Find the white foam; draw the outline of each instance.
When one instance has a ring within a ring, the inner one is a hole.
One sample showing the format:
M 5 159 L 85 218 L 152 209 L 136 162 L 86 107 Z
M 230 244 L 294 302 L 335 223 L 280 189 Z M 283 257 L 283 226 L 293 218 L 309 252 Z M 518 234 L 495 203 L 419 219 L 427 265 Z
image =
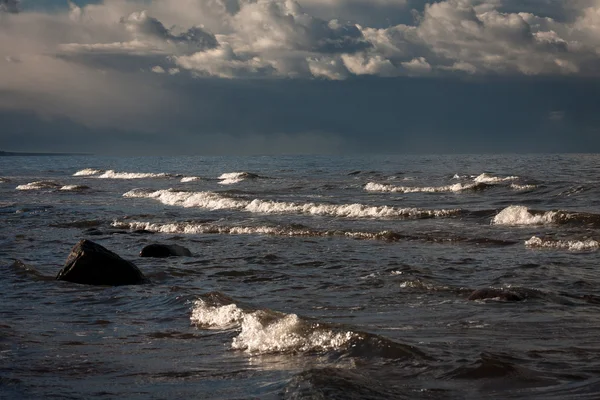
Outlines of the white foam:
M 514 190 L 519 191 L 531 190 L 537 188 L 537 185 L 533 185 L 529 184 L 522 185 L 514 183 L 510 183 L 509 187 Z
M 301 229 L 289 229 L 267 226 L 225 226 L 203 223 L 182 222 L 180 223 L 166 223 L 164 224 L 138 221 L 121 222 L 119 221 L 113 221 L 112 226 L 123 229 L 140 230 L 145 230 L 160 233 L 197 234 L 215 234 L 246 235 L 256 234 L 290 236 L 307 236 L 312 234 L 316 235 L 319 233 Z
M 229 209 L 241 210 L 253 213 L 273 214 L 292 213 L 325 216 L 355 218 L 411 218 L 444 217 L 458 214 L 461 210 L 453 209 L 430 210 L 415 208 L 400 208 L 385 206 L 368 206 L 360 204 L 346 204 L 338 205 L 328 204 L 280 202 L 256 199 L 252 200 L 236 199 L 223 196 L 213 192 L 182 192 L 171 189 L 152 192 L 137 189 L 124 193 L 123 197 L 143 197 L 155 199 L 164 204 L 189 208 L 194 207 L 203 208 L 212 210 Z
M 356 333 L 349 331 L 334 331 L 317 323 L 309 323 L 304 321 L 295 314 L 287 314 L 271 312 L 263 310 L 251 311 L 245 311 L 234 304 L 211 306 L 203 300 L 196 300 L 194 304 L 190 318 L 192 323 L 202 329 L 213 329 L 220 330 L 239 329 L 239 335 L 232 340 L 231 348 L 248 352 L 254 354 L 265 354 L 283 352 L 299 352 L 337 350 L 343 348 L 353 339 L 359 337 Z
M 255 177 L 257 177 L 253 174 L 251 174 L 247 172 L 232 172 L 230 173 L 223 173 L 219 178 L 217 178 L 221 180 L 220 184 L 224 185 L 228 185 L 238 183 L 248 178 Z
M 89 189 L 89 187 L 84 185 L 65 185 L 60 188 L 61 191 L 79 191 Z
M 530 213 L 528 208 L 523 206 L 509 206 L 496 215 L 491 222 L 492 224 L 503 225 L 537 225 L 553 223 L 558 213 L 554 211 L 550 211 L 537 215 Z
M 164 173 L 141 173 L 121 172 L 117 172 L 113 170 L 109 170 L 96 177 L 103 179 L 133 179 L 156 178 L 163 178 L 171 175 Z
M 288 352 L 324 351 L 341 349 L 358 335 L 350 331 L 342 332 L 334 332 L 328 329 L 320 328 L 318 323 L 312 326 L 304 322 L 295 314 L 288 314 L 279 319 L 263 321 L 260 310 L 251 314 L 246 314 L 242 321 L 240 334 L 234 338 L 231 347 L 238 350 L 244 350 L 250 353 L 257 354 Z
M 243 310 L 232 304 L 221 306 L 211 306 L 202 300 L 196 300 L 190 318 L 192 323 L 201 328 L 206 329 L 212 329 L 225 330 L 239 327 L 244 315 Z
M 519 176 L 498 177 L 485 173 L 483 173 L 478 176 L 474 178 L 474 181 L 478 183 L 496 183 L 510 181 L 519 179 Z
M 478 183 L 471 183 L 467 184 L 459 183 L 449 185 L 434 187 L 417 187 L 397 186 L 370 182 L 365 185 L 365 190 L 375 192 L 386 192 L 413 193 L 422 192 L 427 193 L 450 192 L 458 192 L 475 188 Z
M 89 168 L 85 168 L 85 169 L 78 171 L 73 174 L 73 176 L 90 176 L 99 174 L 105 171 L 102 171 L 104 170 Z
M 188 176 L 190 177 L 185 177 L 181 178 L 181 182 L 183 183 L 196 181 L 201 180 L 201 178 L 196 176 Z
M 600 247 L 600 243 L 596 240 L 590 239 L 580 241 L 574 240 L 560 240 L 544 239 L 534 236 L 525 242 L 525 246 L 532 248 L 540 248 L 564 250 L 575 251 L 587 251 L 596 250 Z
M 29 190 L 52 189 L 57 189 L 63 185 L 61 185 L 53 181 L 37 181 L 29 183 L 22 185 L 18 185 L 15 190 Z

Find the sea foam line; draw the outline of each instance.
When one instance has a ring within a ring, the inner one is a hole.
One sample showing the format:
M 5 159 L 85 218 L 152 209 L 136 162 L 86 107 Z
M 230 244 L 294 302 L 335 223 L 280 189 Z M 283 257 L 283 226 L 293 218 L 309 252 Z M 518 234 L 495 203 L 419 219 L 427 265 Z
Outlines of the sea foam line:
M 600 247 L 600 243 L 597 241 L 592 239 L 580 240 L 557 240 L 542 238 L 533 235 L 529 240 L 525 241 L 525 246 L 532 248 L 552 249 L 574 251 L 589 251 L 596 250 Z
M 166 173 L 141 173 L 123 172 L 119 172 L 112 170 L 108 170 L 101 174 L 97 176 L 97 178 L 104 179 L 133 179 L 156 178 L 161 178 L 173 176 Z
M 58 189 L 62 187 L 63 185 L 53 181 L 34 181 L 36 182 L 32 182 L 25 184 L 16 186 L 16 190 L 30 190 L 53 189 Z
M 417 187 L 397 186 L 386 184 L 382 184 L 370 182 L 365 185 L 365 190 L 373 192 L 407 193 L 415 193 L 419 192 L 428 193 L 451 192 L 459 192 L 473 189 L 482 188 L 481 183 L 466 183 L 468 184 L 458 183 L 450 185 L 431 187 Z
M 474 178 L 474 182 L 481 183 L 497 183 L 516 180 L 521 179 L 517 176 L 498 177 L 485 173 L 483 173 Z
M 135 189 L 124 194 L 123 197 L 136 198 L 149 198 L 154 199 L 166 205 L 179 206 L 188 208 L 195 207 L 213 210 L 221 210 L 225 209 L 245 211 L 253 213 L 274 214 L 282 214 L 289 213 L 351 218 L 422 218 L 445 217 L 457 215 L 462 211 L 458 209 L 449 209 L 431 210 L 415 208 L 399 208 L 387 206 L 369 206 L 361 204 L 344 204 L 338 205 L 328 204 L 281 202 L 257 199 L 249 200 L 226 197 L 214 192 L 184 192 L 171 189 L 155 191 L 147 191 L 139 189 Z

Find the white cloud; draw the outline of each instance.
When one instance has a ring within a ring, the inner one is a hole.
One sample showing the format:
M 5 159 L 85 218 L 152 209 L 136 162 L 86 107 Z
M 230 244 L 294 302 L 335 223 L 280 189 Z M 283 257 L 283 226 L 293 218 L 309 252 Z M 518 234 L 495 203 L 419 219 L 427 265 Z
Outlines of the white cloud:
M 431 2 L 419 10 L 414 19 L 391 23 L 386 16 L 391 9 L 408 16 L 412 2 L 401 0 L 199 0 L 109 0 L 80 7 L 72 3 L 68 10 L 47 13 L 28 11 L 17 12 L 17 1 L 0 0 L 0 92 L 0 108 L 32 109 L 50 115 L 64 115 L 89 124 L 113 124 L 133 118 L 158 118 L 154 112 L 164 101 L 176 99 L 183 85 L 175 85 L 193 77 L 235 78 L 318 79 L 340 80 L 367 75 L 384 77 L 407 76 L 521 75 L 565 75 L 598 76 L 600 72 L 600 0 L 577 0 L 561 6 L 547 6 L 537 15 L 534 0 L 444 0 Z

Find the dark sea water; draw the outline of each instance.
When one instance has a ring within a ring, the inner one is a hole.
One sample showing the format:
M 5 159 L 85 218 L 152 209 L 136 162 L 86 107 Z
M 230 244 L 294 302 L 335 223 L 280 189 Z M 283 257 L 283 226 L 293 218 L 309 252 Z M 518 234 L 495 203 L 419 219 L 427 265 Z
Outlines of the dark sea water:
M 464 156 L 286 157 L 181 157 L 117 158 L 82 156 L 50 157 L 0 157 L 0 399 L 527 399 L 600 399 L 600 254 L 600 155 Z M 152 282 L 146 285 L 109 287 L 83 285 L 54 280 L 73 246 L 85 237 L 134 262 Z M 151 243 L 177 244 L 191 249 L 193 257 L 139 258 L 141 249 Z M 468 299 L 473 291 L 486 288 L 499 289 L 487 299 Z

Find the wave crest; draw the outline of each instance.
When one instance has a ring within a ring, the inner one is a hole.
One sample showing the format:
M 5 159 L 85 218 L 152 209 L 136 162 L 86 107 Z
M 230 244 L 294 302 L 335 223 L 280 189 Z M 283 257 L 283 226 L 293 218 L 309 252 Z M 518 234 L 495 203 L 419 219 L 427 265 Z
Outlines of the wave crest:
M 558 240 L 542 238 L 534 236 L 525 242 L 525 246 L 532 248 L 552 249 L 574 251 L 591 251 L 596 250 L 600 247 L 600 243 L 597 241 L 592 239 L 580 240 Z
M 63 186 L 62 185 L 56 182 L 52 181 L 34 181 L 36 182 L 32 182 L 25 184 L 16 186 L 16 190 L 31 190 L 54 189 L 58 189 Z
M 491 223 L 498 225 L 537 225 L 554 223 L 559 213 L 555 211 L 551 211 L 543 212 L 539 214 L 530 212 L 528 208 L 524 206 L 516 206 L 512 205 L 504 209 L 494 217 Z
M 85 168 L 74 173 L 73 176 L 90 176 L 99 174 L 104 172 L 104 170 L 98 169 L 89 168 Z
M 517 176 L 498 177 L 487 173 L 483 173 L 474 178 L 474 182 L 481 183 L 497 183 L 516 180 L 521 179 Z
M 283 202 L 256 199 L 250 200 L 226 197 L 214 192 L 190 192 L 176 191 L 172 189 L 155 191 L 148 191 L 141 189 L 135 189 L 125 193 L 124 197 L 134 198 L 138 197 L 155 199 L 166 205 L 179 206 L 188 208 L 195 207 L 216 210 L 228 209 L 245 211 L 253 213 L 274 214 L 281 214 L 290 213 L 323 216 L 354 218 L 423 218 L 446 217 L 460 214 L 461 210 L 457 209 L 444 209 L 434 210 L 414 208 L 399 208 L 387 206 L 370 206 L 359 204 L 343 204 L 339 205 L 329 204 Z
M 104 179 L 134 179 L 155 178 L 159 178 L 170 177 L 171 175 L 164 173 L 143 173 L 121 172 L 117 172 L 113 170 L 108 170 L 101 174 L 97 176 L 97 178 Z
M 249 179 L 254 179 L 258 178 L 258 175 L 252 173 L 246 172 L 232 172 L 230 173 L 224 173 L 218 177 L 222 181 L 218 182 L 223 185 L 228 185 L 238 183 L 244 180 Z
M 415 193 L 419 192 L 424 193 L 457 192 L 472 190 L 478 190 L 485 189 L 488 185 L 484 183 L 458 183 L 449 185 L 434 187 L 415 187 L 397 186 L 370 182 L 365 185 L 365 190 L 373 192 L 407 193 Z

